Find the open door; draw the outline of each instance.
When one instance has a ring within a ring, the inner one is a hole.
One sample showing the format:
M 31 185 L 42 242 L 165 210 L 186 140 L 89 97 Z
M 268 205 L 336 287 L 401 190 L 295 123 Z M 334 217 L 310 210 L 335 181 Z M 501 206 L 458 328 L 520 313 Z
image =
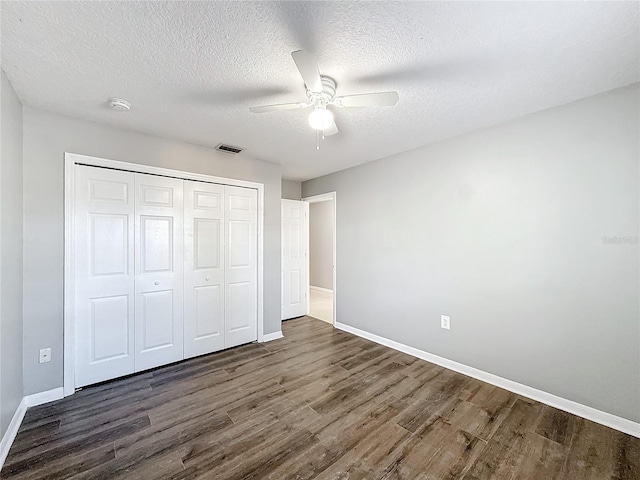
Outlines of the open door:
M 306 315 L 308 311 L 308 208 L 308 202 L 282 199 L 282 238 L 281 242 L 282 248 L 281 295 L 281 316 L 282 320 Z

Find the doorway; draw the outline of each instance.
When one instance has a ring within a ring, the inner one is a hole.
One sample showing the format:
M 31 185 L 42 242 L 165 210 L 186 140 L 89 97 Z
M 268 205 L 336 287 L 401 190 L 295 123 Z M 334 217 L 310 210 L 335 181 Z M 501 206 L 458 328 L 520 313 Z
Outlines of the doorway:
M 335 324 L 336 316 L 336 271 L 335 267 L 336 249 L 336 197 L 335 192 L 328 193 L 302 199 L 309 203 L 309 316 L 313 317 L 331 324 Z

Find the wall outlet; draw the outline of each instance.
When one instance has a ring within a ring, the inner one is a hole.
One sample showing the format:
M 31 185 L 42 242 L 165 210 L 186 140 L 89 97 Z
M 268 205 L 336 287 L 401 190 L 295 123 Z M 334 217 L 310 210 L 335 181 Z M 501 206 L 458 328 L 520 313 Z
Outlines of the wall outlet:
M 450 330 L 450 317 L 446 315 L 441 315 L 441 328 L 445 329 Z
M 51 359 L 51 348 L 40 349 L 39 363 L 45 363 L 50 361 Z

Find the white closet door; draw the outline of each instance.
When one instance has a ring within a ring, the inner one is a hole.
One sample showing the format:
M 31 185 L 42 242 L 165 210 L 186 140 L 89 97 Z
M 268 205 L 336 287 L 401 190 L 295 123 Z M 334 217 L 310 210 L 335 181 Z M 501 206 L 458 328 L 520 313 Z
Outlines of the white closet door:
M 308 240 L 308 212 L 309 206 L 307 202 L 283 199 L 281 204 L 282 214 L 282 255 L 281 316 L 282 320 L 302 316 L 308 314 L 308 301 L 307 297 L 308 285 L 308 256 L 307 252 Z
M 75 243 L 75 384 L 79 387 L 133 373 L 134 367 L 134 180 L 133 173 L 77 165 L 75 177 L 75 213 L 74 217 Z
M 220 350 L 225 348 L 224 336 L 225 328 L 224 278 L 225 268 L 224 239 L 224 186 L 200 182 L 184 181 L 185 216 L 184 223 L 185 232 L 184 355 L 187 358 Z
M 257 340 L 257 190 L 248 188 L 225 186 L 225 258 L 226 262 L 225 277 L 225 347 L 231 347 Z
M 135 174 L 136 192 L 136 221 L 135 244 L 136 258 L 135 313 L 135 370 L 140 371 L 183 359 L 183 270 L 183 180 L 142 174 Z

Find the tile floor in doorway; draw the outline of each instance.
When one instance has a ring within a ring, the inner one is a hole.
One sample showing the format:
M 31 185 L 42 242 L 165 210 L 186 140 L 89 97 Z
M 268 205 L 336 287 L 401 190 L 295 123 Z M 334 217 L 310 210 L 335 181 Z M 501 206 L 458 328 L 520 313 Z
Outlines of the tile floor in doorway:
M 325 289 L 320 290 L 312 286 L 310 289 L 310 301 L 309 316 L 333 324 L 333 292 Z

